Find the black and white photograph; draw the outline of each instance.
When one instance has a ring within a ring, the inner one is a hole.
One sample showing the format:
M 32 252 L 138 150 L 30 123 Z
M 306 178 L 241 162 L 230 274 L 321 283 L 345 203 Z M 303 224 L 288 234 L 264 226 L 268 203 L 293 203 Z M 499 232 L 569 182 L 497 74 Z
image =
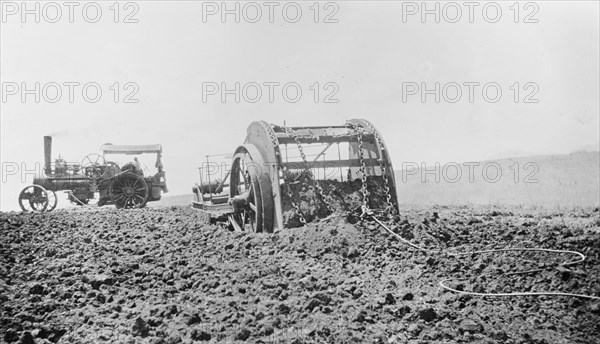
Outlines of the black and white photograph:
M 596 0 L 489 1 L 319 0 L 132 0 L 0 0 L 0 344 L 105 343 L 183 344 L 202 343 L 376 343 L 380 344 L 479 343 L 600 344 L 600 2 Z

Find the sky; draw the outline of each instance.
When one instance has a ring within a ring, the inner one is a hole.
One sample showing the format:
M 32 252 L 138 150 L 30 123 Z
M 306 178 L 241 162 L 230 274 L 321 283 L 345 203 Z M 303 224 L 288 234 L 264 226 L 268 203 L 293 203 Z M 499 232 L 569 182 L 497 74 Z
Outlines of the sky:
M 476 2 L 470 19 L 469 8 L 457 1 L 458 10 L 447 2 L 428 2 L 427 8 L 419 8 L 421 2 L 365 1 L 312 2 L 227 2 L 224 9 L 220 2 L 164 1 L 119 2 L 116 7 L 112 1 L 76 2 L 72 10 L 62 3 L 28 1 L 25 9 L 20 2 L 2 1 L 0 28 L 0 80 L 3 86 L 0 107 L 0 158 L 2 165 L 0 210 L 16 210 L 18 192 L 34 179 L 30 171 L 43 162 L 43 135 L 54 136 L 53 158 L 60 153 L 67 161 L 78 162 L 88 153 L 99 153 L 101 144 L 162 144 L 164 166 L 171 195 L 189 193 L 198 176 L 197 169 L 207 154 L 232 153 L 244 140 L 247 127 L 254 119 L 295 126 L 338 125 L 353 117 L 370 120 L 384 136 L 396 167 L 403 162 L 421 163 L 477 161 L 511 155 L 566 154 L 584 147 L 598 147 L 600 140 L 599 3 L 595 1 L 543 1 L 526 3 L 500 2 Z

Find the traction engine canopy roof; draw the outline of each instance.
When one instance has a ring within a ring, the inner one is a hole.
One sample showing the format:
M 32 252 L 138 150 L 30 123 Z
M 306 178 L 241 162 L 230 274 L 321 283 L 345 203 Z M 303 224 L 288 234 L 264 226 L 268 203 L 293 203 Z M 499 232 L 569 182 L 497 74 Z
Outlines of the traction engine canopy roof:
M 162 147 L 160 144 L 144 145 L 119 145 L 106 144 L 102 145 L 102 154 L 132 154 L 155 153 L 162 153 Z

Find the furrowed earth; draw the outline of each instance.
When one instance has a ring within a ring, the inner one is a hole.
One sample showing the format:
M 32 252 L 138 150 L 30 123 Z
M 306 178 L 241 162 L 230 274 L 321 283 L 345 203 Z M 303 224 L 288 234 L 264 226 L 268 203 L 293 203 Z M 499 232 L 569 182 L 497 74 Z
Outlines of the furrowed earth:
M 588 257 L 584 263 L 563 268 L 559 263 L 577 258 L 563 254 L 513 252 L 456 257 L 415 251 L 371 222 L 350 223 L 347 215 L 336 213 L 303 226 L 273 233 L 230 232 L 221 226 L 205 224 L 201 213 L 184 206 L 127 210 L 90 207 L 60 210 L 43 214 L 0 213 L 0 341 L 7 343 L 193 343 L 197 342 L 314 343 L 600 343 L 600 301 L 573 297 L 553 296 L 479 297 L 459 294 L 442 289 L 437 283 L 447 278 L 454 289 L 488 293 L 554 291 L 600 296 L 600 214 L 598 209 L 561 211 L 460 207 L 402 208 L 392 230 L 418 245 L 455 252 L 508 247 L 537 247 L 580 251 Z M 519 274 L 509 273 L 539 269 L 543 271 Z

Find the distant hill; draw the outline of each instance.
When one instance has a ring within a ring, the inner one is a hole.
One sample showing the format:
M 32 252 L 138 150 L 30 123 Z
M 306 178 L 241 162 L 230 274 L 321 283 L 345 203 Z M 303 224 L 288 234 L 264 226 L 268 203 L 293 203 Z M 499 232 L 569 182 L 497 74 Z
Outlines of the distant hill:
M 444 166 L 440 166 L 440 183 L 436 182 L 433 173 L 427 174 L 425 182 L 422 181 L 422 171 L 396 171 L 396 178 L 399 203 L 417 205 L 488 204 L 554 207 L 598 206 L 600 195 L 600 151 L 590 152 L 580 151 L 565 155 L 533 156 L 483 161 L 473 167 L 473 181 L 469 180 L 469 167 L 461 163 L 462 175 L 455 184 L 456 168 L 448 166 L 444 174 Z M 495 183 L 496 169 L 502 170 L 502 176 Z M 488 167 L 487 180 L 481 174 L 486 163 Z M 518 179 L 514 177 L 518 166 Z M 426 165 L 427 169 L 433 169 L 432 165 Z
M 600 151 L 590 152 L 580 151 L 565 155 L 533 156 L 492 160 L 473 163 L 472 183 L 469 178 L 469 166 L 459 162 L 462 174 L 457 179 L 456 166 L 439 167 L 439 182 L 435 182 L 435 175 L 431 172 L 425 175 L 425 182 L 422 181 L 422 171 L 396 171 L 396 180 L 399 204 L 404 205 L 462 205 L 466 204 L 483 205 L 506 205 L 532 207 L 538 206 L 555 208 L 559 207 L 598 206 L 600 202 Z M 182 195 L 164 196 L 160 202 L 149 203 L 149 206 L 191 205 L 192 194 Z M 483 170 L 487 163 L 487 181 L 483 176 Z M 496 182 L 496 170 L 500 170 L 502 174 Z M 426 169 L 433 170 L 435 166 L 427 165 Z M 519 172 L 515 180 L 515 170 Z

